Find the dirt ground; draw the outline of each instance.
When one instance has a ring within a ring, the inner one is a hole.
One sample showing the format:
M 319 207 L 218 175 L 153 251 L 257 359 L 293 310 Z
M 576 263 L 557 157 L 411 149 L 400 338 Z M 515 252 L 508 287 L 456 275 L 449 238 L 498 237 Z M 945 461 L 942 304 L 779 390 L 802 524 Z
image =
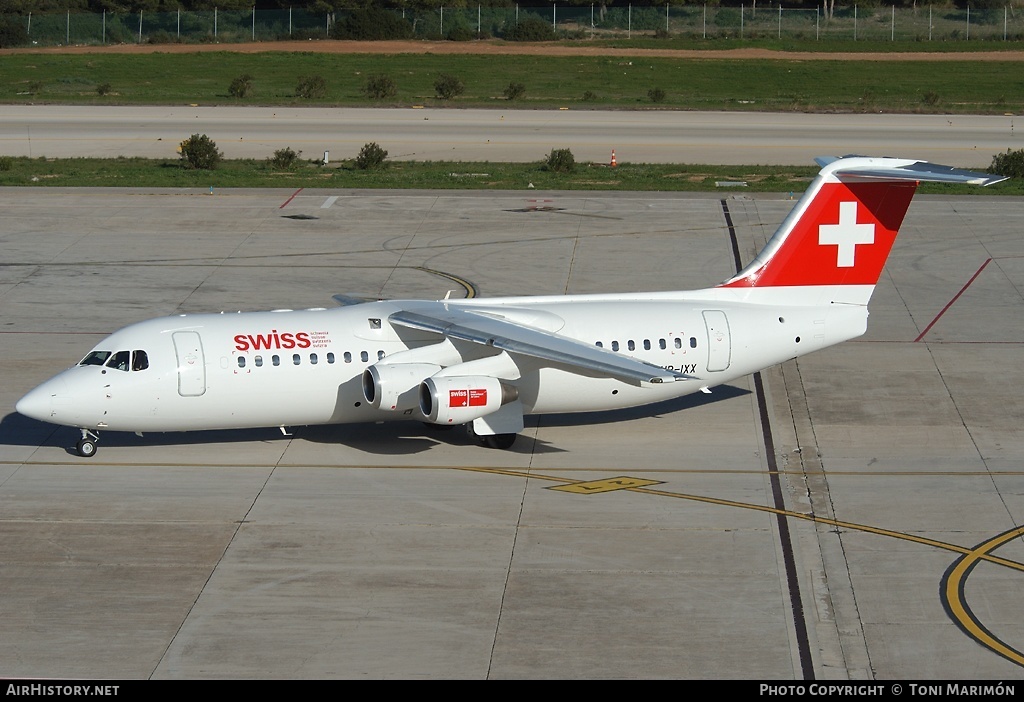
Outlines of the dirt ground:
M 58 54 L 114 53 L 119 54 L 227 52 L 248 53 L 273 52 L 304 52 L 370 54 L 444 54 L 583 56 L 630 56 L 671 57 L 683 59 L 711 58 L 726 59 L 848 60 L 877 61 L 1024 61 L 1024 51 L 932 52 L 878 53 L 787 52 L 748 48 L 728 50 L 631 49 L 594 46 L 573 46 L 550 43 L 510 43 L 497 40 L 463 42 L 441 41 L 365 41 L 320 40 L 314 41 L 270 42 L 218 44 L 127 44 L 102 46 L 32 47 L 0 50 L 0 55 L 25 53 Z

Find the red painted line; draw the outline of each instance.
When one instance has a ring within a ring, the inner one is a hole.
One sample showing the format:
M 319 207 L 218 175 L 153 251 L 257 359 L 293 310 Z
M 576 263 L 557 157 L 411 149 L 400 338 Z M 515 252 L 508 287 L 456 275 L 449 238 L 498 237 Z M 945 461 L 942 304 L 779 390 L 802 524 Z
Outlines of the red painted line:
M 301 192 L 303 188 L 300 188 L 287 199 L 278 209 L 282 209 L 285 207 Z
M 957 300 L 980 275 L 982 272 L 993 259 L 989 257 L 979 268 L 976 272 L 964 286 L 960 290 L 943 308 L 919 335 L 913 342 L 921 341 L 923 338 L 945 313 Z

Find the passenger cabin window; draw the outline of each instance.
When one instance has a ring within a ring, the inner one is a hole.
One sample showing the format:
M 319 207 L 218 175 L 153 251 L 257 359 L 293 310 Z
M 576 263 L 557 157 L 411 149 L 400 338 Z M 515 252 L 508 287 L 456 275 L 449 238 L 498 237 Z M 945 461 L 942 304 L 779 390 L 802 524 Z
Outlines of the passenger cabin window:
M 296 365 L 300 365 L 301 361 L 301 357 L 300 354 L 293 354 L 293 364 Z
M 697 341 L 696 337 L 690 337 L 689 344 L 691 348 L 696 348 L 697 346 Z
M 644 350 L 650 350 L 651 348 L 651 343 L 649 339 L 644 339 L 643 344 Z
M 345 353 L 344 351 L 344 362 L 347 363 L 351 363 L 352 361 L 352 356 L 351 352 L 346 351 Z
M 663 350 L 667 349 L 667 344 L 665 339 L 661 338 L 660 340 L 659 338 L 659 348 Z
M 310 363 L 314 365 L 318 363 L 318 355 L 315 353 L 311 353 L 310 356 Z
M 256 367 L 262 367 L 263 363 L 263 361 L 262 356 L 257 355 L 254 359 L 254 363 Z
M 280 356 L 276 354 L 272 356 L 272 363 L 275 367 L 280 365 Z
M 613 351 L 618 351 L 619 349 L 619 343 L 617 340 L 613 340 L 612 343 L 611 347 Z
M 635 342 L 632 340 L 628 340 L 627 345 L 628 350 L 631 351 L 635 350 Z
M 598 342 L 595 342 L 596 346 L 600 348 L 603 348 L 604 344 L 600 341 L 596 341 Z
M 238 356 L 237 359 L 237 364 L 239 368 L 244 368 L 246 364 L 246 357 L 244 356 Z
M 328 352 L 326 356 L 328 365 L 329 364 L 333 364 L 335 361 L 335 356 L 333 352 Z
M 674 338 L 674 345 L 676 349 L 678 349 L 682 348 L 682 339 L 678 337 Z
M 368 352 L 364 351 L 363 350 L 360 354 L 360 360 L 364 362 L 368 362 Z

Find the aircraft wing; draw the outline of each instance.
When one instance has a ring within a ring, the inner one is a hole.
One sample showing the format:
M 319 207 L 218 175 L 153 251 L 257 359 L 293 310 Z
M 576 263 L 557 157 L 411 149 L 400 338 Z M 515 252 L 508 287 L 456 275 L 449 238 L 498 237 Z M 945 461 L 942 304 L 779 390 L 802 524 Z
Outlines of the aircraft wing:
M 612 352 L 577 340 L 481 313 L 452 307 L 438 303 L 436 309 L 404 310 L 390 314 L 389 320 L 393 325 L 440 334 L 452 338 L 480 344 L 564 366 L 572 367 L 637 385 L 656 384 L 697 378 Z

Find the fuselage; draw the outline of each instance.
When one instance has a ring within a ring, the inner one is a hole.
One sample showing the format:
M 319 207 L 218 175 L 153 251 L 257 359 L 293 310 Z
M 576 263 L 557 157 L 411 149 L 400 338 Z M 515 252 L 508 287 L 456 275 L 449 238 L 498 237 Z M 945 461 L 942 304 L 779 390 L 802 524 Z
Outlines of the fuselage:
M 18 411 L 44 421 L 87 429 L 144 432 L 326 424 L 424 418 L 412 392 L 393 409 L 368 403 L 363 387 L 363 372 L 372 365 L 386 366 L 395 355 L 417 349 L 418 358 L 445 368 L 495 355 L 486 345 L 443 341 L 437 334 L 397 327 L 387 321 L 395 311 L 442 305 L 471 309 L 596 346 L 687 375 L 687 380 L 643 386 L 517 356 L 518 378 L 513 379 L 524 414 L 601 411 L 634 406 L 681 396 L 729 382 L 773 364 L 863 334 L 867 314 L 864 305 L 793 305 L 785 294 L 768 303 L 744 301 L 744 292 L 715 289 L 690 293 L 500 298 L 435 302 L 385 301 L 327 309 L 185 315 L 154 319 L 127 326 L 101 341 L 83 361 L 35 389 L 19 402 Z

